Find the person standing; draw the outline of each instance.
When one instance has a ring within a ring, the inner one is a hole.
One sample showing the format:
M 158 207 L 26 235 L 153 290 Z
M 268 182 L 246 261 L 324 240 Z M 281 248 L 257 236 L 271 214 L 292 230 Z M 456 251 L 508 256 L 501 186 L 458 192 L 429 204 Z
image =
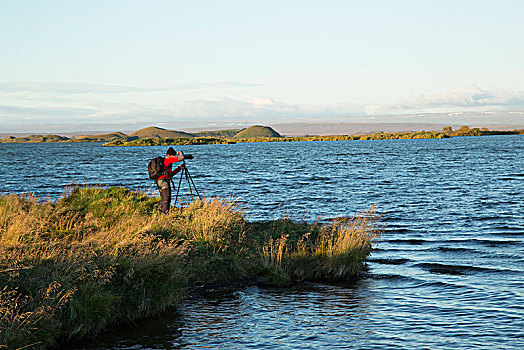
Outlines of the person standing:
M 160 193 L 161 200 L 158 205 L 158 209 L 160 213 L 167 214 L 170 208 L 171 198 L 171 181 L 172 177 L 182 170 L 185 166 L 184 164 L 180 165 L 176 169 L 172 169 L 173 164 L 184 160 L 184 155 L 182 151 L 175 152 L 175 150 L 171 147 L 169 147 L 164 158 L 164 172 L 155 182 Z

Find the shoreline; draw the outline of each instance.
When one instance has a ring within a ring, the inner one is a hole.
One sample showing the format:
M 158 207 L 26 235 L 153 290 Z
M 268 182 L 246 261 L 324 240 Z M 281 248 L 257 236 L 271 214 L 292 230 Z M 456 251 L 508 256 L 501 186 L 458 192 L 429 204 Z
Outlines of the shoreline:
M 370 140 L 415 139 L 433 139 L 448 138 L 460 136 L 477 136 L 510 135 L 524 134 L 524 129 L 516 130 L 490 130 L 486 128 L 472 128 L 465 126 L 453 131 L 451 127 L 446 127 L 441 131 L 392 132 L 378 132 L 366 134 L 346 135 L 324 135 L 286 136 L 270 137 L 264 136 L 242 137 L 220 136 L 170 137 L 150 137 L 144 136 L 140 138 L 136 136 L 131 137 L 120 133 L 116 133 L 86 136 L 82 138 L 69 138 L 57 135 L 33 135 L 26 137 L 17 137 L 9 136 L 0 139 L 0 143 L 10 144 L 29 143 L 81 143 L 104 142 L 103 146 L 152 146 L 175 145 L 189 145 L 230 144 L 250 142 L 286 142 L 309 141 L 337 141 Z M 116 134 L 121 134 L 117 138 L 112 136 Z
M 103 146 L 108 147 L 156 146 L 181 145 L 225 144 L 268 142 L 307 142 L 330 141 L 381 140 L 418 139 L 442 139 L 456 137 L 490 136 L 499 135 L 513 135 L 524 134 L 524 130 L 504 131 L 484 131 L 477 129 L 468 129 L 460 129 L 454 132 L 428 132 L 424 131 L 414 132 L 386 133 L 382 132 L 378 133 L 362 135 L 340 135 L 318 136 L 288 137 L 261 137 L 234 139 L 196 138 L 151 138 L 128 141 L 124 141 L 118 140 L 110 142 L 104 143 Z
M 36 344 L 42 348 L 51 348 L 78 339 L 95 336 L 111 325 L 131 323 L 136 320 L 154 316 L 177 306 L 185 296 L 213 286 L 230 286 L 241 281 L 283 287 L 306 281 L 342 281 L 352 278 L 361 270 L 374 242 L 381 235 L 381 224 L 372 208 L 352 218 L 337 218 L 325 223 L 309 223 L 289 217 L 261 222 L 247 222 L 236 204 L 216 198 L 193 202 L 164 216 L 156 213 L 157 199 L 119 187 L 77 187 L 56 203 L 48 201 L 41 202 L 30 196 L 0 195 L 0 210 L 3 220 L 0 230 L 0 295 L 2 314 L 0 321 L 0 347 L 15 348 Z

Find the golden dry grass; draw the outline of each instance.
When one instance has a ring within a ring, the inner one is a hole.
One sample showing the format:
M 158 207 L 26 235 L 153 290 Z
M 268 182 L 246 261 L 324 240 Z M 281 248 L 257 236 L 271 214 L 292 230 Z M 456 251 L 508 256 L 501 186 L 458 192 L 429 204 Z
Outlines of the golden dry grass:
M 376 215 L 372 210 L 350 219 L 338 218 L 325 224 L 286 219 L 247 223 L 240 208 L 232 201 L 213 198 L 193 202 L 164 216 L 156 213 L 157 199 L 124 188 L 76 187 L 55 203 L 48 201 L 40 202 L 33 196 L 0 196 L 0 347 L 16 348 L 25 347 L 50 348 L 73 339 L 95 335 L 111 324 L 127 322 L 157 314 L 177 305 L 190 288 L 208 283 L 225 282 L 236 279 L 265 279 L 266 283 L 285 284 L 306 280 L 337 280 L 352 277 L 361 266 L 380 230 Z

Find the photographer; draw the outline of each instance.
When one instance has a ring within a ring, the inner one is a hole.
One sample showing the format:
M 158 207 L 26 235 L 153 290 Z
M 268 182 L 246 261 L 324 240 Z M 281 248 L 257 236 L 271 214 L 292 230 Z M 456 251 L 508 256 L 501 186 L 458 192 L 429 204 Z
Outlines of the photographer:
M 160 193 L 161 199 L 158 206 L 159 212 L 165 214 L 169 211 L 170 207 L 171 199 L 171 178 L 179 172 L 185 167 L 185 164 L 179 165 L 176 169 L 172 170 L 172 165 L 185 159 L 184 155 L 182 151 L 175 152 L 175 150 L 171 147 L 169 147 L 164 158 L 164 174 L 158 178 L 155 182 Z

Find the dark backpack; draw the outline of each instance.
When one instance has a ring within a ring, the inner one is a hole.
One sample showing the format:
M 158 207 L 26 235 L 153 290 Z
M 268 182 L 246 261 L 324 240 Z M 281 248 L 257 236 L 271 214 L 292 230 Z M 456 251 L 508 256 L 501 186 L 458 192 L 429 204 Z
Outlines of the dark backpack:
M 148 165 L 148 170 L 149 178 L 152 180 L 157 180 L 160 176 L 164 175 L 164 170 L 165 172 L 164 165 L 164 157 L 159 156 L 151 160 Z

